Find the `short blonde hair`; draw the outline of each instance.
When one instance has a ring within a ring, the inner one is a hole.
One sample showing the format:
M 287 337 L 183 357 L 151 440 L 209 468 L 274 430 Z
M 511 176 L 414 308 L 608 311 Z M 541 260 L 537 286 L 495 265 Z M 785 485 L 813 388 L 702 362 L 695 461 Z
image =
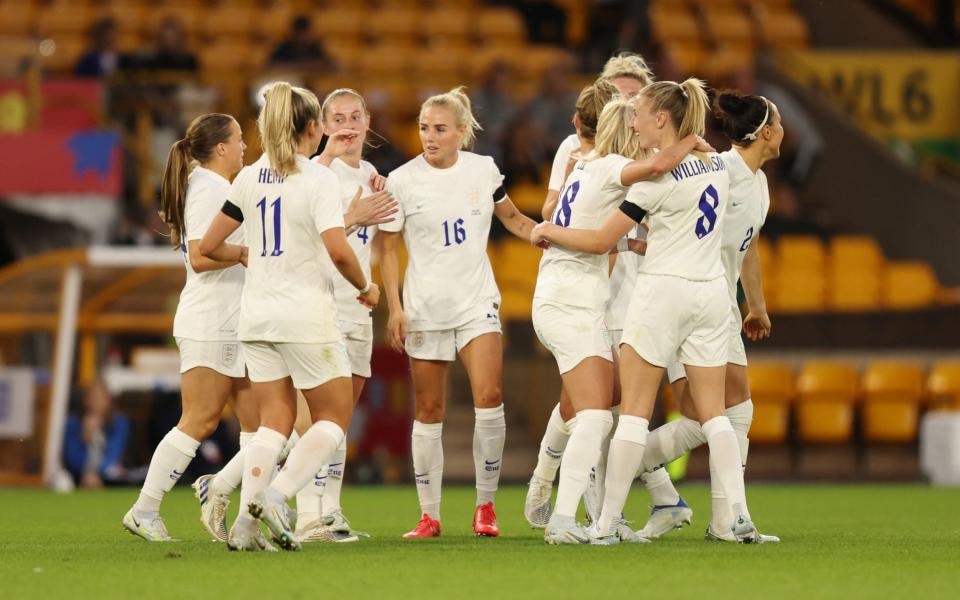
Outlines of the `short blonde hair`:
M 471 102 L 465 91 L 466 86 L 460 86 L 447 92 L 429 97 L 423 104 L 418 118 L 422 118 L 424 110 L 429 107 L 438 106 L 449 108 L 454 113 L 457 127 L 464 127 L 465 130 L 460 142 L 460 149 L 470 149 L 476 138 L 476 133 L 483 129 L 472 113 Z
M 611 57 L 605 64 L 600 76 L 601 79 L 611 80 L 622 77 L 626 77 L 635 79 L 645 86 L 655 81 L 654 75 L 642 56 L 638 54 L 627 52 L 622 52 Z

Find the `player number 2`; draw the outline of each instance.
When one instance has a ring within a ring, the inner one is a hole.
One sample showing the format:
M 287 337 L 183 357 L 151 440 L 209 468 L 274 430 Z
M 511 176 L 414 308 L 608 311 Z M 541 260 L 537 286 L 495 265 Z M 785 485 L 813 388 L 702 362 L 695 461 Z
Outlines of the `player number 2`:
M 754 228 L 750 227 L 747 232 L 745 238 L 740 247 L 740 252 L 745 252 L 748 248 L 752 239 L 754 232 Z
M 453 235 L 453 241 L 458 245 L 463 243 L 466 238 L 466 232 L 464 226 L 464 222 L 462 218 L 459 218 L 451 224 L 447 221 L 443 221 L 443 226 L 445 241 L 444 247 L 448 247 L 452 245 L 451 240 L 451 228 Z
M 719 205 L 719 196 L 717 190 L 710 184 L 701 195 L 698 206 L 703 215 L 697 219 L 695 230 L 698 239 L 702 239 L 714 230 L 718 216 L 716 210 Z
M 273 230 L 274 246 L 270 256 L 276 257 L 281 255 L 283 251 L 281 248 L 281 225 L 280 221 L 281 203 L 281 198 L 278 198 L 269 205 L 273 208 Z M 260 256 L 267 257 L 267 226 L 266 222 L 267 218 L 266 212 L 267 204 L 267 198 L 265 197 L 256 205 L 260 208 L 262 225 L 262 239 L 263 249 Z

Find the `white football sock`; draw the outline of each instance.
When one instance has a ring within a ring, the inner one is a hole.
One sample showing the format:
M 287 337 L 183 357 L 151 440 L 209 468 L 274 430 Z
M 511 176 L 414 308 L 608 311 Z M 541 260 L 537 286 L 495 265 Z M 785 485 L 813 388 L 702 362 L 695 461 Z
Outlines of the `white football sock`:
M 146 478 L 137 501 L 134 506 L 135 512 L 139 515 L 147 515 L 159 512 L 160 506 L 163 496 L 173 488 L 195 455 L 201 442 L 192 438 L 175 427 L 168 432 L 158 445 L 151 459 Z
M 569 426 L 560 415 L 560 406 L 558 402 L 551 413 L 540 447 L 537 464 L 533 475 L 544 481 L 552 483 L 556 477 L 561 460 L 572 431 Z
M 613 418 L 609 410 L 584 410 L 577 413 L 576 420 L 560 469 L 560 480 L 554 513 L 566 517 L 575 517 L 577 508 L 588 485 L 591 470 L 598 462 L 603 442 L 613 427 Z
M 295 429 L 293 429 L 282 450 L 278 457 L 277 462 L 282 463 L 284 462 L 301 437 Z
M 209 488 L 210 492 L 217 494 L 228 495 L 234 491 L 241 483 L 243 474 L 245 457 L 245 448 L 255 434 L 254 432 L 241 432 L 239 436 L 239 450 L 231 459 L 215 476 L 211 481 Z
M 298 517 L 298 524 L 308 524 L 319 519 L 323 511 L 323 496 L 327 478 L 327 466 L 323 465 L 315 474 L 313 480 L 308 482 L 296 495 L 296 506 Z
M 247 507 L 256 495 L 268 487 L 276 470 L 277 460 L 287 441 L 287 437 L 281 433 L 265 426 L 261 426 L 247 445 L 243 476 L 241 485 L 240 506 L 238 520 L 244 520 L 251 519 Z
M 338 447 L 346 435 L 339 425 L 329 420 L 321 420 L 314 423 L 293 448 L 288 455 L 284 468 L 276 477 L 270 487 L 283 496 L 284 500 L 291 498 L 309 482 L 314 478 L 320 467 L 330 462 Z
M 476 505 L 480 506 L 494 501 L 501 473 L 506 424 L 503 405 L 491 408 L 475 408 L 475 425 L 473 441 L 473 454 L 475 469 L 477 496 Z
M 601 532 L 609 531 L 613 520 L 620 518 L 633 481 L 642 462 L 649 424 L 647 419 L 635 416 L 621 415 L 617 429 L 611 442 L 607 464 L 606 491 L 603 507 L 598 522 L 598 527 Z
M 344 437 L 327 466 L 325 484 L 321 489 L 322 499 L 322 514 L 326 516 L 341 510 L 340 498 L 347 451 L 346 437 Z
M 619 414 L 620 408 L 618 404 L 610 409 L 612 420 L 612 425 L 602 440 L 599 457 L 594 471 L 595 477 L 595 485 L 600 506 L 602 505 L 605 494 L 605 489 L 606 467 L 610 444 L 615 430 L 619 422 Z
M 709 460 L 711 473 L 711 479 L 716 481 L 719 490 L 726 496 L 731 513 L 734 517 L 741 514 L 749 519 L 749 512 L 747 506 L 743 478 L 743 470 L 740 458 L 739 444 L 729 419 L 725 416 L 717 416 L 703 424 L 703 430 L 707 438 L 710 452 Z
M 748 435 L 753 416 L 753 402 L 749 400 L 726 409 L 725 413 L 730 420 L 738 441 L 742 466 L 746 468 L 749 445 Z M 728 532 L 732 526 L 734 517 L 730 511 L 728 499 L 719 485 L 719 477 L 715 477 L 711 471 L 711 492 L 712 516 L 711 527 L 716 532 Z
M 682 456 L 691 450 L 705 443 L 706 439 L 699 423 L 685 417 L 667 423 L 651 432 L 647 439 L 647 445 L 642 466 L 642 473 L 649 473 L 661 465 L 665 465 Z
M 671 480 L 665 468 L 659 467 L 648 473 L 643 474 L 641 478 L 651 497 L 652 502 L 656 506 L 673 506 L 679 503 L 680 497 Z
M 412 455 L 418 496 L 422 513 L 427 515 L 436 520 L 440 521 L 440 506 L 444 458 L 442 444 L 442 423 L 428 424 L 414 421 L 412 433 Z

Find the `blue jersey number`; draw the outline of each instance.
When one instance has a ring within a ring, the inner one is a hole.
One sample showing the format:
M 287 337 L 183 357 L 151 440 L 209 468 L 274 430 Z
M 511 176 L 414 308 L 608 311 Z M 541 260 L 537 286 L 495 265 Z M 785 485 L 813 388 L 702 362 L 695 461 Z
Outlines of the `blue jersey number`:
M 695 230 L 698 239 L 702 239 L 713 231 L 715 227 L 717 219 L 717 215 L 716 210 L 719 205 L 719 198 L 717 190 L 710 184 L 701 195 L 698 206 L 703 215 L 697 219 Z
M 281 205 L 281 198 L 278 198 L 269 205 L 273 208 L 273 231 L 274 245 L 272 250 L 270 256 L 276 257 L 282 255 L 283 251 L 281 248 L 281 225 L 280 221 Z M 260 208 L 262 225 L 262 240 L 263 248 L 261 254 L 262 258 L 267 256 L 267 217 L 266 213 L 267 205 L 267 198 L 265 197 L 256 205 Z
M 753 237 L 754 233 L 754 228 L 750 227 L 747 232 L 745 238 L 740 247 L 740 252 L 745 252 L 748 248 Z
M 459 245 L 465 241 L 466 237 L 466 232 L 464 226 L 464 222 L 462 218 L 458 218 L 457 220 L 452 222 L 452 226 L 448 221 L 443 221 L 443 226 L 445 241 L 444 247 L 448 247 L 452 245 L 451 238 L 451 229 L 453 234 L 453 242 Z
M 554 223 L 563 227 L 568 227 L 571 219 L 572 206 L 580 189 L 580 182 L 575 180 L 572 184 L 564 189 L 561 195 L 559 204 L 555 212 Z
M 368 229 L 367 225 L 362 227 L 360 227 L 357 233 L 357 237 L 362 240 L 364 245 L 367 245 L 369 238 Z

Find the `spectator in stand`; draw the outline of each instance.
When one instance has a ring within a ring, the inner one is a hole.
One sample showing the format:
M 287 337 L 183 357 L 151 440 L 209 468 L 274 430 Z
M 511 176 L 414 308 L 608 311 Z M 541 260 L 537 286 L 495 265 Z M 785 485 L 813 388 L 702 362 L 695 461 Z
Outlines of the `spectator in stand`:
M 291 65 L 306 69 L 322 71 L 336 70 L 337 66 L 335 62 L 326 51 L 321 41 L 312 32 L 309 16 L 299 15 L 293 19 L 289 37 L 278 45 L 271 54 L 270 63 L 274 65 Z
M 475 145 L 475 153 L 492 156 L 497 164 L 503 164 L 504 148 L 507 135 L 507 127 L 519 108 L 510 93 L 512 73 L 507 63 L 497 60 L 486 71 L 482 86 L 474 95 L 475 114 L 484 129 L 478 133 Z
M 183 23 L 177 17 L 168 16 L 161 22 L 159 31 L 157 35 L 156 51 L 146 57 L 144 68 L 166 71 L 189 71 L 193 72 L 198 70 L 198 62 L 195 55 L 187 50 L 188 43 Z
M 64 464 L 80 487 L 91 489 L 101 488 L 106 484 L 128 482 L 127 472 L 122 463 L 130 437 L 131 425 L 128 416 L 113 411 L 112 400 L 103 382 L 96 381 L 84 391 L 81 406 L 81 412 L 70 414 L 67 420 L 64 444 Z
M 111 18 L 103 18 L 94 23 L 89 31 L 90 43 L 90 49 L 81 56 L 74 68 L 74 73 L 76 77 L 98 78 L 110 75 L 120 67 L 121 56 L 117 48 L 117 29 L 115 21 Z
M 564 61 L 558 61 L 544 71 L 541 89 L 531 102 L 529 106 L 530 116 L 546 137 L 547 147 L 554 148 L 558 147 L 569 134 L 570 126 L 570 107 L 576 104 L 577 94 L 572 88 L 569 81 L 569 67 Z

